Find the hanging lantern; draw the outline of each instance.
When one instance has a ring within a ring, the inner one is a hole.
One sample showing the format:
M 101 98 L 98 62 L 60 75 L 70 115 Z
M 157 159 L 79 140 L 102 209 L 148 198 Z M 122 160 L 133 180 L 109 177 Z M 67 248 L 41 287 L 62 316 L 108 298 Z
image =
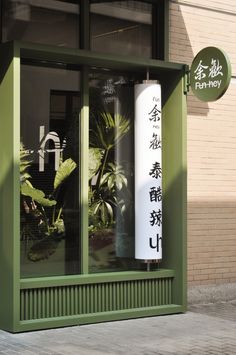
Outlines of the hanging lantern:
M 156 81 L 148 81 L 135 85 L 135 258 L 147 261 L 147 262 L 162 259 L 162 150 L 161 127 L 161 85 Z

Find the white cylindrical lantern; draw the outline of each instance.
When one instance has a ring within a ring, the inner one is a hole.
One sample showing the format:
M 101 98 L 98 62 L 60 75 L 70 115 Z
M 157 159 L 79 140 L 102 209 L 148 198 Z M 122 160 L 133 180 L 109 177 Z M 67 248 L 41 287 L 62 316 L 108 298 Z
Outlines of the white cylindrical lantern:
M 147 81 L 143 83 L 135 85 L 135 258 L 147 261 L 154 260 L 160 260 L 162 257 L 162 169 L 161 126 L 161 87 L 159 83 L 152 81 Z

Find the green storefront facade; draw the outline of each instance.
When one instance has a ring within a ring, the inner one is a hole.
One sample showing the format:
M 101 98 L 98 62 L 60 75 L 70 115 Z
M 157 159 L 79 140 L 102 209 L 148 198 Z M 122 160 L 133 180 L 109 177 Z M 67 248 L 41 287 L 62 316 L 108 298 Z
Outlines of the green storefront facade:
M 0 217 L 0 287 L 1 291 L 0 328 L 14 332 L 181 312 L 186 311 L 186 113 L 187 67 L 183 64 L 171 63 L 165 60 L 167 51 L 168 3 L 164 1 L 80 1 L 47 1 L 43 8 L 40 1 L 23 1 L 2 3 L 2 42 L 0 50 L 1 72 L 0 95 L 1 124 Z M 134 111 L 133 85 L 146 79 L 147 71 L 150 79 L 160 81 L 162 88 L 162 129 L 163 259 L 158 263 L 147 264 L 134 259 Z

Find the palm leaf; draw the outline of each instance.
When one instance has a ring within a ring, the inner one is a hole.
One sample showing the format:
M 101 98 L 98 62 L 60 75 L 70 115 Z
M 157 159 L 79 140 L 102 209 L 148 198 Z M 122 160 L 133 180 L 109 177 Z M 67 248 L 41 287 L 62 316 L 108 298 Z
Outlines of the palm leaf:
M 70 176 L 70 175 L 74 170 L 77 166 L 77 164 L 70 158 L 61 163 L 61 164 L 59 167 L 55 176 L 54 183 L 54 190 L 58 188 L 66 178 Z
M 95 127 L 90 130 L 90 142 L 91 146 L 103 149 L 110 149 L 123 138 L 130 128 L 130 120 L 124 116 L 118 114 L 114 115 L 108 112 L 104 111 L 99 113 L 99 119 L 95 119 Z

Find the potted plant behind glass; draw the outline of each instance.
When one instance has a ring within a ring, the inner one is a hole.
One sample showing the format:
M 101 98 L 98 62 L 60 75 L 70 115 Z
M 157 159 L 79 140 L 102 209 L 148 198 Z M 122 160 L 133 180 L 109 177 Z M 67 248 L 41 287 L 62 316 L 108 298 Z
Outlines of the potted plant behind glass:
M 91 96 L 95 98 L 90 107 L 90 137 L 89 160 L 89 234 L 90 256 L 93 262 L 94 269 L 105 268 L 110 269 L 121 265 L 122 260 L 118 258 L 117 250 L 121 249 L 121 244 L 116 248 L 121 238 L 125 237 L 125 243 L 129 242 L 127 237 L 128 233 L 127 220 L 131 225 L 130 216 L 133 210 L 132 201 L 132 189 L 129 185 L 131 180 L 131 162 L 118 159 L 116 155 L 122 143 L 130 132 L 131 124 L 130 114 L 121 114 L 109 111 L 109 105 L 105 105 L 99 93 L 94 89 Z
M 44 192 L 34 187 L 31 181 L 31 176 L 28 171 L 32 163 L 30 159 L 30 154 L 24 147 L 23 143 L 21 143 L 20 150 L 20 170 L 21 192 L 21 240 L 26 241 L 26 249 L 29 240 L 33 241 L 33 244 L 27 252 L 28 258 L 32 261 L 37 261 L 45 259 L 54 253 L 59 242 L 65 235 L 65 227 L 63 217 L 63 203 L 60 197 L 61 188 L 67 179 L 75 169 L 77 165 L 71 158 L 61 161 L 58 169 L 55 174 L 53 186 L 53 191 L 46 197 Z

